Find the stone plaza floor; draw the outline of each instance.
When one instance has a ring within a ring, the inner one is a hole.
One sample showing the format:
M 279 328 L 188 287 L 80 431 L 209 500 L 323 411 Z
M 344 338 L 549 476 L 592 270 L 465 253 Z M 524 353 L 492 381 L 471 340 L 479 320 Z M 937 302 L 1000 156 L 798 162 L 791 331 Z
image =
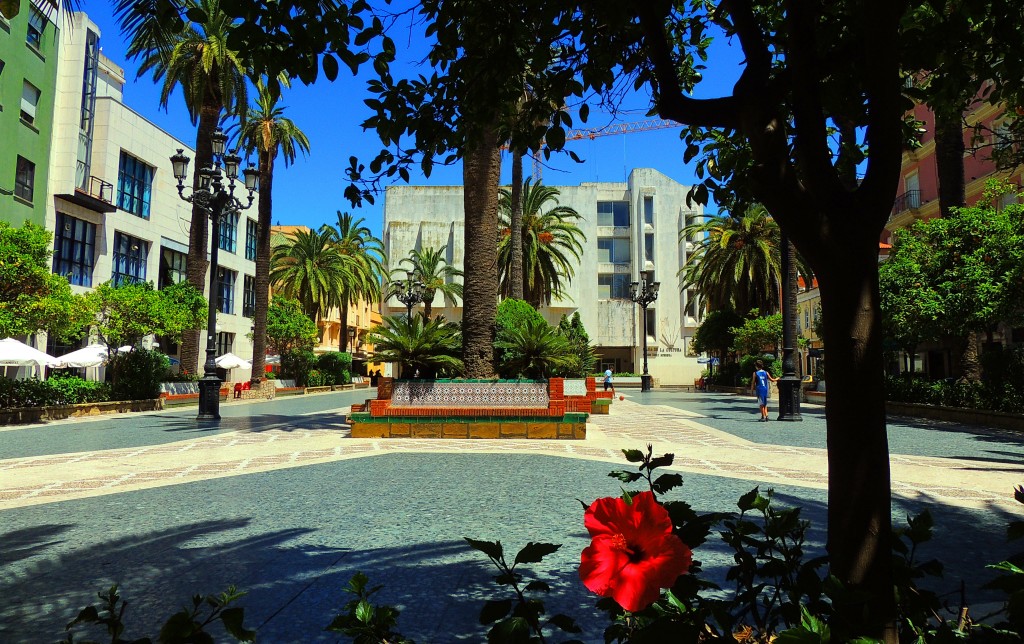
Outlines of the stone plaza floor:
M 115 582 L 127 602 L 128 637 L 155 636 L 157 625 L 197 593 L 217 593 L 232 583 L 245 591 L 246 626 L 258 629 L 258 642 L 336 642 L 344 639 L 322 630 L 349 599 L 342 589 L 357 570 L 384 587 L 378 598 L 401 607 L 400 630 L 420 644 L 486 640 L 476 617 L 485 600 L 504 598 L 483 555 L 469 549 L 461 537 L 502 541 L 512 553 L 530 540 L 562 543 L 562 549 L 531 570 L 553 586 L 547 609 L 569 613 L 588 627 L 583 641 L 600 642 L 604 621 L 594 617 L 593 600 L 575 577 L 579 554 L 588 542 L 579 501 L 618 494 L 620 485 L 606 473 L 624 465 L 621 448 L 642 448 L 650 442 L 657 453 L 672 452 L 686 483 L 674 493 L 704 512 L 732 510 L 738 497 L 756 485 L 773 488 L 781 505 L 797 505 L 811 522 L 809 557 L 823 552 L 826 477 L 824 408 L 805 405 L 803 423 L 758 423 L 752 398 L 720 394 L 625 391 L 608 416 L 591 416 L 586 441 L 373 440 L 349 438 L 345 416 L 351 404 L 371 395 L 363 390 L 222 406 L 223 421 L 214 426 L 196 425 L 194 408 L 0 429 L 0 642 L 55 642 L 78 610 Z M 939 586 L 956 604 L 962 579 L 972 603 L 986 604 L 994 598 L 979 588 L 989 576 L 984 566 L 1021 551 L 1005 542 L 1005 525 L 1022 514 L 1012 497 L 1014 485 L 1024 484 L 1024 435 L 914 419 L 889 420 L 895 522 L 927 506 L 936 519 L 936 538 L 921 555 L 943 559 L 947 571 Z M 732 558 L 714 537 L 694 552 L 711 576 L 722 580 Z

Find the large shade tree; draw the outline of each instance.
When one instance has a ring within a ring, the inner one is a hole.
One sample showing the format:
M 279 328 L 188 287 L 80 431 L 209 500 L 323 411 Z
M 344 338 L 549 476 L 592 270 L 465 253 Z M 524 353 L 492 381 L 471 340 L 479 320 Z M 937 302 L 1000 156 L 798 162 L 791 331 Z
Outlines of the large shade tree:
M 199 189 L 201 179 L 199 170 L 211 165 L 213 156 L 211 137 L 224 113 L 237 113 L 247 106 L 246 68 L 235 49 L 228 44 L 228 38 L 237 25 L 234 18 L 223 11 L 219 0 L 115 0 L 115 14 L 122 32 L 128 39 L 127 58 L 140 61 L 137 76 L 151 75 L 161 85 L 160 104 L 165 110 L 174 91 L 180 89 L 193 124 L 197 125 L 192 189 Z M 203 293 L 208 265 L 208 214 L 196 203 L 192 210 L 186 271 L 188 282 Z M 180 357 L 182 368 L 195 372 L 198 364 L 200 335 L 198 330 L 183 334 Z
M 550 304 L 553 298 L 561 298 L 574 275 L 574 268 L 581 259 L 585 234 L 576 224 L 582 217 L 571 207 L 558 205 L 559 191 L 553 187 L 533 183 L 528 177 L 521 186 L 522 216 L 520 243 L 525 298 L 534 308 Z M 501 276 L 501 293 L 503 297 L 515 297 L 514 270 L 515 252 L 513 231 L 514 199 L 511 190 L 501 188 L 499 195 L 500 223 L 503 233 L 498 244 L 498 260 Z
M 253 349 L 252 374 L 258 376 L 264 373 L 267 345 L 267 314 L 270 301 L 271 232 L 273 211 L 272 198 L 275 165 L 278 155 L 282 157 L 286 167 L 295 161 L 298 153 L 307 154 L 310 148 L 308 137 L 292 120 L 284 116 L 284 108 L 279 103 L 279 97 L 269 90 L 265 83 L 258 81 L 256 103 L 248 109 L 240 123 L 239 138 L 241 146 L 250 153 L 255 152 L 258 158 L 259 186 L 257 236 L 254 284 L 255 292 L 255 303 L 253 319 Z
M 350 305 L 363 301 L 378 304 L 381 300 L 385 258 L 383 244 L 364 223 L 362 218 L 356 219 L 351 214 L 338 211 L 337 222 L 334 227 L 324 225 L 331 235 L 334 246 L 346 261 L 349 268 L 347 280 L 343 283 L 339 295 L 341 335 L 339 348 L 342 352 L 348 349 L 348 314 Z

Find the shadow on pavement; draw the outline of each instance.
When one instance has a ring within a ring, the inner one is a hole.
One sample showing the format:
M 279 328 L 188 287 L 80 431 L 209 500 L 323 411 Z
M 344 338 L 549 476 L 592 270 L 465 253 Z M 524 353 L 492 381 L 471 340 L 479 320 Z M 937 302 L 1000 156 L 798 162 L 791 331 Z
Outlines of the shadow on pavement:
M 0 535 L 0 561 L 5 565 L 32 557 L 61 542 L 60 535 L 73 528 L 75 524 L 45 524 L 14 530 Z

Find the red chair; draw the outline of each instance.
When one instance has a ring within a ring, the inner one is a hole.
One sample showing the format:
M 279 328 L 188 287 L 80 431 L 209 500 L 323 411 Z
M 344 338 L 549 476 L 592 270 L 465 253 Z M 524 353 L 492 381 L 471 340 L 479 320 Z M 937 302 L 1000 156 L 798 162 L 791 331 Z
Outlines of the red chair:
M 234 398 L 237 399 L 241 398 L 241 393 L 243 389 L 242 383 L 235 383 L 233 390 L 234 394 Z
M 242 391 L 249 391 L 251 388 L 251 381 L 245 381 L 242 385 Z

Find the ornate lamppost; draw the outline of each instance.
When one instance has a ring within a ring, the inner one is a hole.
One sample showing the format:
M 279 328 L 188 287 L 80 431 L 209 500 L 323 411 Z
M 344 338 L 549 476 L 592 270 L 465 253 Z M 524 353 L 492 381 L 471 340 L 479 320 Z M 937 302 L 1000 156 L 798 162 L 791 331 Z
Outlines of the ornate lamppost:
M 641 274 L 641 280 L 632 282 L 630 286 L 630 297 L 632 301 L 640 305 L 642 309 L 643 327 L 642 340 L 643 362 L 643 372 L 641 378 L 641 392 L 649 392 L 652 388 L 652 378 L 648 372 L 647 337 L 647 318 L 646 311 L 648 306 L 657 299 L 660 282 L 650 282 L 647 272 Z
M 411 271 L 406 271 L 407 279 L 403 281 L 396 295 L 397 299 L 403 303 L 407 309 L 407 319 L 411 320 L 412 308 L 424 298 L 424 290 L 422 282 L 415 280 Z
M 797 289 L 798 291 L 795 249 L 785 233 L 781 235 L 781 268 L 782 290 L 783 336 L 782 374 L 777 383 L 779 394 L 779 421 L 802 421 L 800 406 L 800 393 L 801 381 L 796 372 L 796 351 Z
M 227 137 L 219 127 L 210 137 L 213 151 L 212 163 L 210 167 L 199 169 L 200 185 L 187 197 L 184 193 L 184 184 L 190 159 L 181 148 L 170 158 L 179 196 L 183 200 L 196 205 L 209 214 L 211 222 L 210 269 L 210 292 L 208 312 L 206 359 L 203 378 L 199 382 L 199 409 L 197 420 L 219 420 L 220 381 L 216 372 L 216 315 L 218 307 L 216 295 L 217 284 L 220 217 L 251 208 L 257 186 L 258 170 L 250 166 L 243 171 L 245 188 L 248 192 L 248 201 L 244 204 L 233 195 L 241 158 L 236 152 L 226 153 Z M 228 181 L 225 187 L 224 178 Z

